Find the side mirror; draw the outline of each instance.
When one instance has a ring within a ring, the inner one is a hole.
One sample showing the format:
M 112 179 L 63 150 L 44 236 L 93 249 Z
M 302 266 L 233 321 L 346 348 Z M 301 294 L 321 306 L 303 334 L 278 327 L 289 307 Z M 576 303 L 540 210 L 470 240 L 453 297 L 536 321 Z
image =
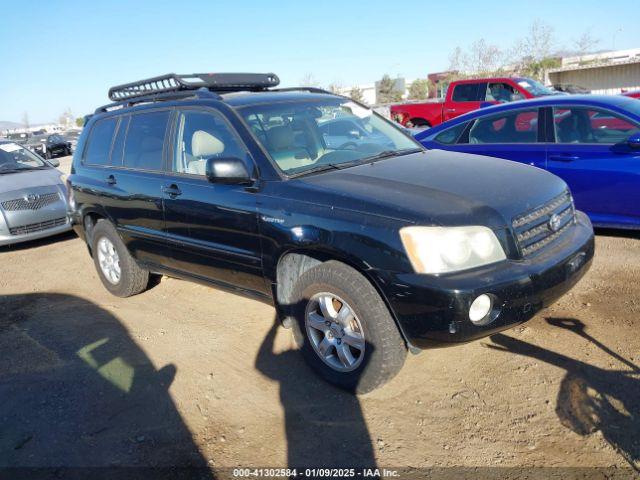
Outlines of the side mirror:
M 245 164 L 241 159 L 234 157 L 224 157 L 222 158 L 208 158 L 206 165 L 206 176 L 209 181 L 213 183 L 228 184 L 248 184 L 252 182 L 251 178 Z
M 640 132 L 637 132 L 628 137 L 627 141 L 627 145 L 632 149 L 640 149 Z
M 350 130 L 348 133 L 348 135 L 350 138 L 359 139 L 361 135 L 360 131 L 359 131 L 355 129 L 354 130 Z
M 54 158 L 48 160 L 48 161 L 52 166 L 57 168 L 58 167 L 60 166 L 60 161 L 57 159 L 52 159 Z

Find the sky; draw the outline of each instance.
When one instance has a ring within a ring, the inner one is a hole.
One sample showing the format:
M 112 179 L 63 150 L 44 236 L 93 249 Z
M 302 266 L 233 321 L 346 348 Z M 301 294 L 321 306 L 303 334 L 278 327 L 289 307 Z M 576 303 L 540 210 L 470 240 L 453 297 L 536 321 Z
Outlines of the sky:
M 599 40 L 598 49 L 620 49 L 640 47 L 640 31 L 637 27 L 637 0 L 586 0 L 498 2 L 461 0 L 448 2 L 371 0 L 306 1 L 214 0 L 150 1 L 0 0 L 0 121 L 20 122 L 26 111 L 31 124 L 55 121 L 67 107 L 78 117 L 108 102 L 107 91 L 110 86 L 165 73 L 225 72 L 274 72 L 280 77 L 282 86 L 296 86 L 310 73 L 324 87 L 333 82 L 347 86 L 373 82 L 386 74 L 415 78 L 448 69 L 450 52 L 457 46 L 464 48 L 483 37 L 488 43 L 508 48 L 524 36 L 530 24 L 537 19 L 551 26 L 558 48 L 568 48 L 586 29 Z

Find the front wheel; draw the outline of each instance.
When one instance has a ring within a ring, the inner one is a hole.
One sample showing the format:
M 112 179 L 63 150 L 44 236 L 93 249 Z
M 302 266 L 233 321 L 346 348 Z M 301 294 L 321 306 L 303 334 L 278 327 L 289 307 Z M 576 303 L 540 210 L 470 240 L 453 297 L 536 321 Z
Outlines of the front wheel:
M 294 335 L 305 359 L 325 380 L 347 390 L 357 393 L 368 393 L 392 379 L 403 366 L 406 355 L 406 346 L 386 305 L 368 280 L 351 267 L 336 261 L 329 261 L 307 270 L 297 281 L 293 290 Z

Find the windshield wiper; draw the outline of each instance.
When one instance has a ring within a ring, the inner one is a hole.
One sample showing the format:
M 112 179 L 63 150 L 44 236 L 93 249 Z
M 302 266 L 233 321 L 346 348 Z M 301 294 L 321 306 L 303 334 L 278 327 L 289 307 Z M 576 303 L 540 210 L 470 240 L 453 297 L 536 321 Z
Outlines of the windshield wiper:
M 421 148 L 409 148 L 411 149 L 393 150 L 386 150 L 372 156 L 367 157 L 360 159 L 358 163 L 367 163 L 378 160 L 388 158 L 395 156 L 399 156 L 406 155 L 423 151 Z
M 421 148 L 410 148 L 412 149 L 392 150 L 386 150 L 372 156 L 362 158 L 347 162 L 323 164 L 317 167 L 302 171 L 291 175 L 293 177 L 316 173 L 332 169 L 340 170 L 355 166 L 360 165 L 395 156 L 399 156 L 406 155 L 423 151 Z

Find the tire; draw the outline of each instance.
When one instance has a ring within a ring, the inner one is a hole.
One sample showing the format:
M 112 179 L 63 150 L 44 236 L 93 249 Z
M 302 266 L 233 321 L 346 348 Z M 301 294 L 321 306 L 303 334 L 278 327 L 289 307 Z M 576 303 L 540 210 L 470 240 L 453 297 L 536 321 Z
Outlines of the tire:
M 430 123 L 426 120 L 419 118 L 415 118 L 410 120 L 411 123 L 414 128 L 419 128 L 423 127 L 426 128 L 430 128 L 432 127 Z
M 292 322 L 294 337 L 305 359 L 320 376 L 330 383 L 356 394 L 367 393 L 381 386 L 393 378 L 403 366 L 407 351 L 405 343 L 385 303 L 369 281 L 354 269 L 338 261 L 327 261 L 308 270 L 300 276 L 293 287 L 291 311 L 296 321 Z M 330 305 L 334 307 L 333 312 L 340 316 L 346 303 L 353 315 L 339 335 L 340 323 L 329 322 L 332 326 L 324 331 L 308 326 L 320 324 L 318 315 L 324 312 L 320 304 L 325 300 L 325 293 L 335 298 Z M 333 340 L 332 348 L 324 351 L 333 352 L 333 357 L 321 357 L 321 344 Z M 351 366 L 346 367 L 342 359 L 356 359 Z M 360 342 L 365 345 L 362 351 L 351 346 Z M 339 344 L 343 350 L 342 357 L 338 355 Z M 345 348 L 349 348 L 349 353 L 344 353 Z
M 52 154 L 50 150 L 47 150 L 45 153 L 45 157 L 47 160 L 52 159 Z
M 149 271 L 140 267 L 130 254 L 120 238 L 113 225 L 108 220 L 99 220 L 91 232 L 91 243 L 94 265 L 103 284 L 108 291 L 117 297 L 127 297 L 141 293 L 146 289 L 149 281 Z M 110 276 L 108 272 L 113 272 L 108 265 L 104 268 L 100 265 L 103 260 L 107 264 L 119 266 L 114 270 L 119 270 L 119 276 Z M 109 245 L 113 248 L 114 256 Z

